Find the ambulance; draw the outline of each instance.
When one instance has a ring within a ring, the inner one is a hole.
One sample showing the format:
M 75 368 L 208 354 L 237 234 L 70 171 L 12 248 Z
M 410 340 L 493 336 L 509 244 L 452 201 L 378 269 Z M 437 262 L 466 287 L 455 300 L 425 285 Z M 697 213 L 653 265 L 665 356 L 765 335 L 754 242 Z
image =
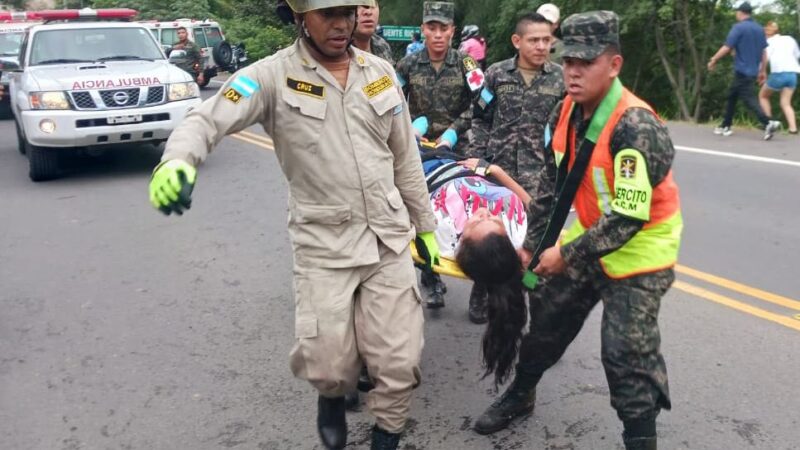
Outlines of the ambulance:
M 200 104 L 199 88 L 190 75 L 171 64 L 147 27 L 131 21 L 138 12 L 128 9 L 83 9 L 27 12 L 29 20 L 39 20 L 45 23 L 28 28 L 19 51 L 19 63 L 7 62 L 0 63 L 0 71 L 10 72 L 9 89 L 10 105 L 14 117 L 19 151 L 29 156 L 29 177 L 35 182 L 59 177 L 59 156 L 76 148 L 101 147 L 134 143 L 160 143 L 166 140 L 190 110 Z
M 19 64 L 19 52 L 25 32 L 30 27 L 41 22 L 28 21 L 23 13 L 12 13 L 7 16 L 12 17 L 5 20 L 0 20 L 0 62 L 6 61 Z M 3 95 L 0 99 L 0 119 L 10 118 L 11 114 L 9 96 Z M 5 72 L 0 75 L 0 85 L 2 85 L 4 92 L 8 92 L 11 72 Z

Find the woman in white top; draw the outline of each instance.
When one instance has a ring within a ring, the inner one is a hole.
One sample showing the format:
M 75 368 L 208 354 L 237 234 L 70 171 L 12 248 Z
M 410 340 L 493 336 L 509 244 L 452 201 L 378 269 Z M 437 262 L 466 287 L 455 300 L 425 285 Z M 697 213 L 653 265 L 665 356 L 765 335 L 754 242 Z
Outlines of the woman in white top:
M 770 68 L 770 75 L 762 85 L 759 96 L 760 104 L 766 115 L 771 116 L 770 95 L 776 91 L 780 91 L 780 105 L 789 126 L 789 133 L 794 134 L 798 133 L 795 114 L 791 103 L 792 97 L 797 85 L 797 79 L 800 72 L 800 49 L 797 42 L 790 36 L 779 35 L 778 26 L 774 21 L 770 21 L 764 27 L 768 45 L 766 50 Z

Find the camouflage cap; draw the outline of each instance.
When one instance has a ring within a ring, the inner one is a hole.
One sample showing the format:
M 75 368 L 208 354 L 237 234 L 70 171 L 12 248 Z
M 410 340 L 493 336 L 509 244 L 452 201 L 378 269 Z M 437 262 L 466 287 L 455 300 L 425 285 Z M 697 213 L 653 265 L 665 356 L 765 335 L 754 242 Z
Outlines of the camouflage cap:
M 426 23 L 434 21 L 446 24 L 450 24 L 454 23 L 455 6 L 454 3 L 448 2 L 425 2 L 423 8 L 423 23 Z
M 619 47 L 619 20 L 617 14 L 612 11 L 593 11 L 569 16 L 561 25 L 563 47 L 562 58 L 576 58 L 584 60 L 593 60 L 602 54 L 610 44 Z

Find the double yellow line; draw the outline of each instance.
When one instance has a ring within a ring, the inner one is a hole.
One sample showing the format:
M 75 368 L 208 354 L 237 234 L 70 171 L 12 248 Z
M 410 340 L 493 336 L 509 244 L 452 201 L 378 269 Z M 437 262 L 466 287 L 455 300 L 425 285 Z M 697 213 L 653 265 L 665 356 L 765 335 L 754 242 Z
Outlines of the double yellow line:
M 689 283 L 681 280 L 676 280 L 673 286 L 678 289 L 687 293 L 778 324 L 795 330 L 800 331 L 800 301 L 795 300 L 742 284 L 738 282 L 707 273 L 678 264 L 675 269 L 677 273 L 756 299 L 767 302 L 792 311 L 792 315 L 784 315 L 765 310 L 751 305 L 747 303 Z M 268 150 L 274 151 L 274 142 L 267 136 L 246 131 L 242 131 L 231 136 L 235 139 L 255 145 Z
M 681 280 L 676 280 L 673 286 L 678 289 L 696 296 L 731 308 L 784 326 L 800 332 L 800 301 L 792 299 L 739 283 L 735 281 L 707 273 L 678 264 L 675 269 L 677 273 L 759 300 L 773 304 L 792 311 L 789 315 L 779 314 L 756 307 L 750 304 L 686 282 Z

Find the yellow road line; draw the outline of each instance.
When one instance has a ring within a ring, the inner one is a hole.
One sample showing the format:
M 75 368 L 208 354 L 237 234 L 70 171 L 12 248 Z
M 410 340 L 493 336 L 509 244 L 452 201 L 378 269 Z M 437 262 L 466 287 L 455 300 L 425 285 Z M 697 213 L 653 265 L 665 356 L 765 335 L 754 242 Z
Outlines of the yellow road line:
M 679 280 L 675 280 L 673 287 L 693 295 L 709 300 L 754 316 L 777 323 L 784 326 L 800 332 L 800 320 L 786 316 L 784 316 L 767 311 L 713 292 L 690 284 Z
M 677 265 L 675 270 L 679 273 L 708 282 L 727 289 L 794 310 L 800 311 L 800 301 L 795 300 L 765 291 L 736 282 L 731 280 L 707 273 L 681 265 Z

